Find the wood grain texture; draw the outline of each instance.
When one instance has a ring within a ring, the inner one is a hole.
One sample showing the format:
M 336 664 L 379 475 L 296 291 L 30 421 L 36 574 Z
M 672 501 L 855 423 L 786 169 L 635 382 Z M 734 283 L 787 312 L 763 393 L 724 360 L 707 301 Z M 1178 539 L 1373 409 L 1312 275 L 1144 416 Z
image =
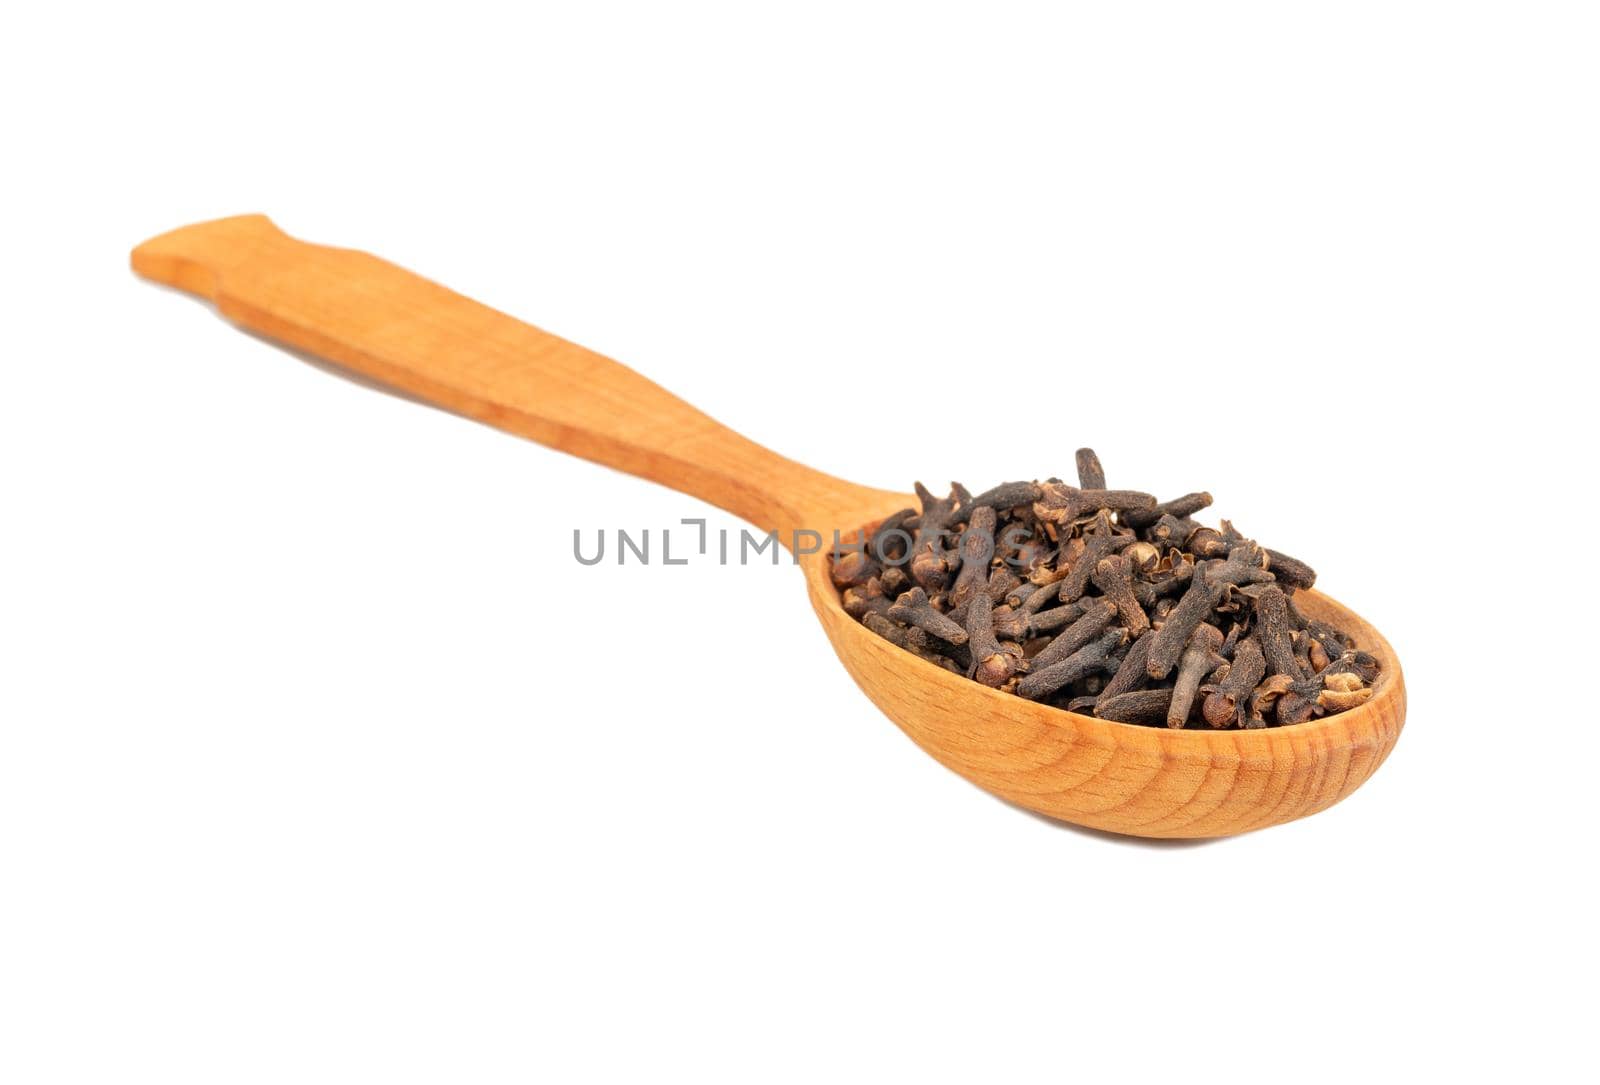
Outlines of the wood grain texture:
M 1315 591 L 1295 593 L 1295 604 L 1307 617 L 1331 621 L 1379 659 L 1382 667 L 1372 699 L 1354 710 L 1290 727 L 1248 731 L 1172 730 L 1099 720 L 991 690 L 889 644 L 845 614 L 822 561 L 804 566 L 811 602 L 843 664 L 868 697 L 929 755 L 987 791 L 1033 811 L 1073 823 L 1122 834 L 1168 838 L 1226 836 L 1293 820 L 1325 809 L 1352 793 L 1379 767 L 1397 741 L 1405 715 L 1405 689 L 1400 665 L 1386 639 L 1354 613 Z
M 490 308 L 372 255 L 297 241 L 262 215 L 247 215 L 184 227 L 147 241 L 131 253 L 136 273 L 211 300 L 233 322 L 490 425 L 702 498 L 764 529 L 787 535 L 796 527 L 814 527 L 821 512 L 850 513 L 845 522 L 859 523 L 881 514 L 896 495 L 855 485 L 783 458 L 727 428 L 634 371 L 610 359 Z
M 181 228 L 139 245 L 131 259 L 138 274 L 213 300 L 223 314 L 243 326 L 466 416 L 702 498 L 786 540 L 795 529 L 854 531 L 913 501 L 909 496 L 849 483 L 794 462 L 751 442 L 621 365 L 365 253 L 308 244 L 287 236 L 263 216 L 247 215 Z M 995 795 L 1052 817 L 1110 831 L 1151 837 L 1201 837 L 1233 834 L 1290 820 L 1324 809 L 1355 790 L 1391 751 L 1404 721 L 1405 693 L 1399 662 L 1376 629 L 1316 592 L 1296 594 L 1296 604 L 1310 616 L 1332 621 L 1380 659 L 1383 669 L 1373 698 L 1355 710 L 1294 727 L 1244 732 L 1171 731 L 1096 720 L 998 693 L 912 656 L 875 636 L 844 613 L 820 552 L 800 560 L 812 605 L 844 666 L 873 702 L 932 757 Z

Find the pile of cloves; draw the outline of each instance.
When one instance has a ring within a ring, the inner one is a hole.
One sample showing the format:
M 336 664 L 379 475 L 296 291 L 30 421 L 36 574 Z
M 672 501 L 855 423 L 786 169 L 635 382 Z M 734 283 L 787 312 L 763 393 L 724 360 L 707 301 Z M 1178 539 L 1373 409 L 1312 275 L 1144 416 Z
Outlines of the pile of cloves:
M 917 656 L 1000 690 L 1099 718 L 1137 724 L 1247 729 L 1292 724 L 1359 706 L 1372 695 L 1378 661 L 1329 624 L 1304 618 L 1295 607 L 1294 592 L 1312 587 L 1316 574 L 1304 563 L 1246 538 L 1224 519 L 1219 530 L 1191 518 L 1212 503 L 1210 493 L 1194 493 L 1161 503 L 1147 493 L 1108 489 L 1100 462 L 1092 449 L 1077 452 L 1078 487 L 1058 480 L 1006 483 L 974 496 L 958 483 L 944 499 L 916 484 L 921 509 L 903 509 L 881 523 L 864 543 L 836 547 L 830 570 L 847 612 L 879 635 Z

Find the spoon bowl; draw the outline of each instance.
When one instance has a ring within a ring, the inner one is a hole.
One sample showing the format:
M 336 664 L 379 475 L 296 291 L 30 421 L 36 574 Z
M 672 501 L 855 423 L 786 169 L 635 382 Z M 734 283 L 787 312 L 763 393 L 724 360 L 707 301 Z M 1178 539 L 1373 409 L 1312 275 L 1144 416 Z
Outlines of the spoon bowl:
M 1151 837 L 1212 837 L 1256 829 L 1315 813 L 1345 797 L 1369 777 L 1393 747 L 1404 721 L 1405 697 L 1399 662 L 1378 631 L 1332 600 L 1313 591 L 1295 593 L 1295 606 L 1350 633 L 1382 666 L 1373 697 L 1358 708 L 1290 727 L 1248 731 L 1170 730 L 1105 721 L 1028 701 L 955 675 L 883 640 L 848 616 L 828 575 L 828 555 L 798 545 L 801 531 L 831 538 L 832 526 L 869 525 L 914 501 L 909 496 L 847 482 L 786 459 L 725 427 L 626 367 L 365 253 L 310 244 L 291 238 L 260 214 L 189 225 L 149 240 L 132 251 L 132 266 L 139 275 L 212 300 L 224 316 L 248 329 L 462 415 L 702 498 L 774 534 L 799 555 L 811 604 L 843 665 L 870 699 L 930 756 L 991 793 L 1041 814 L 1102 830 Z
M 987 791 L 1035 812 L 1095 829 L 1147 837 L 1184 838 L 1225 836 L 1293 820 L 1327 808 L 1354 791 L 1377 769 L 1397 741 L 1405 711 L 1404 681 L 1394 651 L 1376 630 L 1348 609 L 1316 591 L 1295 592 L 1295 605 L 1309 618 L 1326 621 L 1350 635 L 1382 665 L 1372 698 L 1359 707 L 1302 724 L 1258 730 L 1165 729 L 1107 721 L 1020 698 L 966 679 L 885 641 L 845 613 L 829 576 L 826 554 L 802 561 L 809 597 L 839 659 L 869 699 L 930 756 Z

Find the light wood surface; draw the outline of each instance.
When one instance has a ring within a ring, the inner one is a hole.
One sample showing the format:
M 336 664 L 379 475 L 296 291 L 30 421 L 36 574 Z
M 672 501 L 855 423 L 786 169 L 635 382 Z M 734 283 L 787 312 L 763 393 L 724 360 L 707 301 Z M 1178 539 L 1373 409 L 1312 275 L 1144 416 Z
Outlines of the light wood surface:
M 854 531 L 914 501 L 907 495 L 864 487 L 823 474 L 752 443 L 624 366 L 364 253 L 308 244 L 287 236 L 263 216 L 247 215 L 184 227 L 142 243 L 131 256 L 138 274 L 210 299 L 231 321 L 490 425 L 698 496 L 786 539 L 796 529 Z M 1380 659 L 1383 669 L 1373 698 L 1357 709 L 1294 727 L 1252 731 L 1174 731 L 1106 722 L 1025 701 L 953 675 L 882 640 L 844 614 L 820 552 L 801 559 L 811 603 L 844 666 L 873 702 L 932 757 L 991 793 L 1054 818 L 1120 833 L 1158 837 L 1215 837 L 1267 826 L 1318 812 L 1349 794 L 1371 775 L 1394 745 L 1404 720 L 1405 696 L 1400 666 L 1387 642 L 1360 618 L 1315 591 L 1296 595 L 1308 616 L 1330 619 Z

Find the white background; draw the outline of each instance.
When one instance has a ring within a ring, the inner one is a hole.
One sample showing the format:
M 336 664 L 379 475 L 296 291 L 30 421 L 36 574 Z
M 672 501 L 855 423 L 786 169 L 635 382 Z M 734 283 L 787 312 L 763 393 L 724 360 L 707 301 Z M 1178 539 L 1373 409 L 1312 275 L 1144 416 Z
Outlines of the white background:
M 31 1082 L 823 1080 L 1311 1081 L 1466 1073 L 1571 1081 L 1594 1073 L 1594 365 L 1597 359 L 1596 24 L 1589 4 L 860 5 L 469 5 L 131 5 L 10 12 L 4 39 L 3 384 L 0 402 L 0 1080 Z M 578 566 L 571 531 L 735 520 L 696 501 L 349 382 L 232 329 L 199 303 L 130 276 L 127 249 L 178 224 L 251 210 L 308 239 L 367 249 L 626 362 L 761 442 L 834 473 L 886 487 L 1066 474 L 1079 444 L 1099 448 L 1115 486 L 1216 493 L 1216 514 L 1318 566 L 1324 587 L 1386 631 L 1407 668 L 1411 717 L 1391 761 L 1349 801 L 1310 820 L 1223 842 L 1153 846 L 1045 822 L 996 801 L 926 758 L 857 692 L 815 626 L 794 568 Z

